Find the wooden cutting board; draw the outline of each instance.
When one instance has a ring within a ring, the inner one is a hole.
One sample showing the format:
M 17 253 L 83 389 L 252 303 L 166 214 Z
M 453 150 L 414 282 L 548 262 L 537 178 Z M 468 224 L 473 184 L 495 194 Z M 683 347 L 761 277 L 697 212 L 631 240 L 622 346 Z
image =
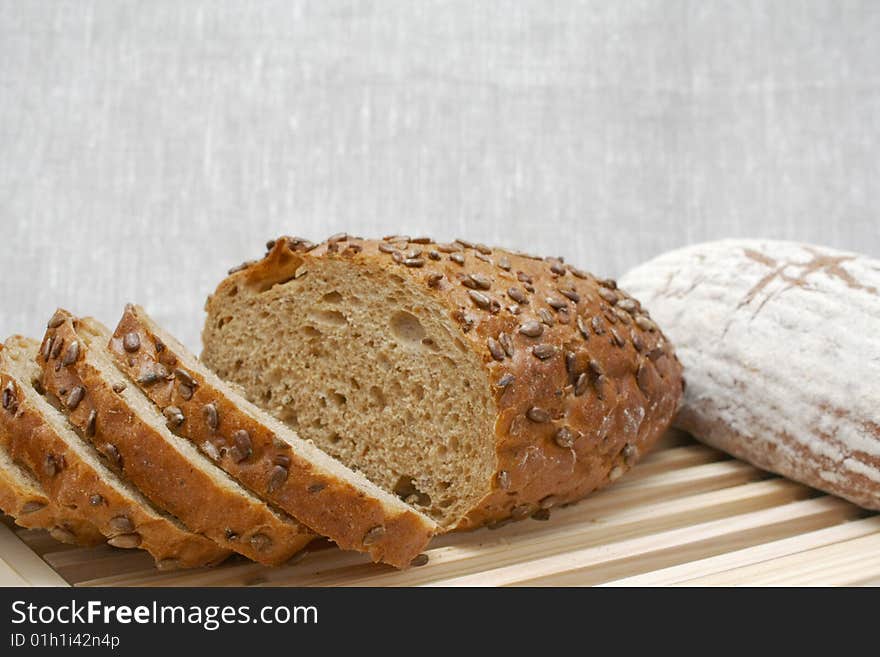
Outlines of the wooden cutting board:
M 44 532 L 19 529 L 6 517 L 0 527 L 0 585 L 72 586 L 347 586 L 437 585 L 441 586 L 702 585 L 880 585 L 880 515 L 871 514 L 841 500 L 766 473 L 693 441 L 685 434 L 670 432 L 654 452 L 612 487 L 570 507 L 554 510 L 549 521 L 528 520 L 493 530 L 484 529 L 439 537 L 430 545 L 429 564 L 402 572 L 368 562 L 363 555 L 341 551 L 322 541 L 283 567 L 269 568 L 234 558 L 217 568 L 159 573 L 145 553 L 108 547 L 78 548 L 57 543 Z

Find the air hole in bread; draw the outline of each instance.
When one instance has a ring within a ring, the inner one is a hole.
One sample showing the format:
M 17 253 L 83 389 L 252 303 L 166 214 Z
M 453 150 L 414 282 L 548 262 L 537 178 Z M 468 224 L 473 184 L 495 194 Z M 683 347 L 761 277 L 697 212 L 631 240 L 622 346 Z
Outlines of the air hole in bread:
M 309 314 L 309 318 L 316 322 L 336 326 L 342 326 L 347 325 L 348 322 L 343 313 L 333 310 L 312 310 Z
M 307 325 L 301 328 L 303 334 L 309 337 L 316 338 L 321 337 L 322 333 L 316 327 L 309 325 Z
M 408 475 L 403 475 L 399 477 L 392 490 L 399 497 L 408 503 L 420 506 L 430 506 L 431 502 L 430 496 L 419 489 L 413 477 Z
M 422 324 L 416 316 L 406 311 L 400 310 L 392 314 L 389 322 L 392 333 L 400 344 L 410 347 L 418 347 L 426 337 L 426 332 Z
M 322 302 L 330 304 L 338 304 L 342 302 L 343 298 L 339 292 L 334 290 L 334 291 L 327 293 L 322 296 Z

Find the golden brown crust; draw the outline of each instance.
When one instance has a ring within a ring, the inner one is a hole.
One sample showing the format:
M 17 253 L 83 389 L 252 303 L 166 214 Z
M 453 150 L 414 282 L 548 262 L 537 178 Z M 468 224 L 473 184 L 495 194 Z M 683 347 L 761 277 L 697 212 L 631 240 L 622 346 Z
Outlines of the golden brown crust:
M 136 485 L 153 503 L 177 517 L 191 530 L 206 535 L 222 547 L 230 549 L 261 563 L 272 565 L 282 563 L 304 547 L 314 536 L 293 519 L 281 517 L 261 502 L 230 487 L 224 487 L 200 467 L 195 467 L 153 426 L 140 418 L 121 394 L 113 390 L 114 383 L 87 357 L 89 349 L 86 342 L 77 332 L 77 320 L 68 313 L 59 310 L 44 339 L 44 347 L 53 339 L 55 347 L 44 350 L 50 354 L 48 360 L 41 355 L 38 359 L 43 371 L 43 384 L 47 392 L 60 399 L 71 423 L 87 436 L 108 459 L 108 463 Z M 72 404 L 70 397 L 78 387 L 84 391 Z
M 217 463 L 231 475 L 323 536 L 327 536 L 342 548 L 367 552 L 375 559 L 404 569 L 424 548 L 437 528 L 432 521 L 402 504 L 392 507 L 306 458 L 287 442 L 278 440 L 273 430 L 241 410 L 237 402 L 194 369 L 183 367 L 184 356 L 172 345 L 163 343 L 148 328 L 148 319 L 142 309 L 128 305 L 110 343 L 110 349 L 120 367 L 134 380 L 145 381 L 144 375 L 162 365 L 171 375 L 140 387 L 161 408 L 179 408 L 184 419 L 174 430 L 198 445 L 210 444 L 208 451 L 215 454 Z
M 240 286 L 260 291 L 289 280 L 321 258 L 347 259 L 352 265 L 379 266 L 407 276 L 443 302 L 472 350 L 481 357 L 492 385 L 496 404 L 495 445 L 497 464 L 493 482 L 487 482 L 488 495 L 461 520 L 458 528 L 469 528 L 514 517 L 545 516 L 550 506 L 574 501 L 620 477 L 669 427 L 680 401 L 683 383 L 681 367 L 672 347 L 638 302 L 616 288 L 614 281 L 602 280 L 563 263 L 561 259 L 543 259 L 459 241 L 440 245 L 427 238 L 389 237 L 377 241 L 337 235 L 318 245 L 299 238 L 284 237 L 271 241 L 265 259 L 236 268 L 217 288 L 217 298 Z M 218 322 L 209 299 L 209 322 Z
M 31 485 L 24 484 L 19 480 L 18 476 L 4 465 L 0 465 L 0 511 L 12 517 L 17 525 L 30 529 L 46 529 L 55 539 L 65 543 L 90 546 L 104 543 L 104 536 L 89 522 L 83 520 L 70 510 L 56 504 L 48 498 L 36 482 Z M 0 425 L 0 449 L 7 449 L 10 442 L 4 429 Z
M 106 475 L 72 451 L 49 423 L 32 397 L 38 393 L 26 389 L 26 383 L 11 375 L 0 353 L 0 381 L 3 387 L 11 389 L 15 399 L 15 409 L 7 408 L 0 412 L 0 432 L 6 441 L 6 446 L 15 461 L 25 464 L 39 481 L 49 497 L 55 504 L 73 514 L 82 522 L 86 519 L 100 529 L 102 542 L 105 536 L 118 547 L 139 547 L 149 552 L 161 568 L 196 567 L 220 563 L 230 552 L 207 538 L 178 527 L 174 522 L 146 508 L 108 482 Z M 123 519 L 127 519 L 132 526 L 128 527 Z

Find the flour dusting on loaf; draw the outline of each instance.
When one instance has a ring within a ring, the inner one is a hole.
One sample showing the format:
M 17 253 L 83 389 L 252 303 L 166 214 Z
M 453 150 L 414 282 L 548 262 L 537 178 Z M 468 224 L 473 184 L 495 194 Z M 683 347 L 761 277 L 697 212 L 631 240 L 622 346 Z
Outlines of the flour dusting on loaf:
M 764 468 L 846 498 L 867 508 L 880 509 L 880 261 L 827 248 L 777 241 L 730 240 L 693 246 L 663 255 L 628 273 L 620 284 L 641 299 L 673 341 L 687 373 L 687 393 L 677 424 L 706 442 Z

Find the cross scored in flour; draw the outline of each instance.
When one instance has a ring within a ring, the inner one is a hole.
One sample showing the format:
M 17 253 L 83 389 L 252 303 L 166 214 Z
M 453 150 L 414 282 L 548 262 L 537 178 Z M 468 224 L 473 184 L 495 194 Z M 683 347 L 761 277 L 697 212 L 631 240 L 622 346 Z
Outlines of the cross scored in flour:
M 779 261 L 760 252 L 750 249 L 744 249 L 745 255 L 752 260 L 767 267 L 771 270 L 756 283 L 740 302 L 738 308 L 750 305 L 776 279 L 788 284 L 774 292 L 766 293 L 753 314 L 753 319 L 769 301 L 790 289 L 797 287 L 807 290 L 815 289 L 809 285 L 808 277 L 813 274 L 823 274 L 844 282 L 849 288 L 877 295 L 877 288 L 863 285 L 842 267 L 843 263 L 853 260 L 856 256 L 830 256 L 810 247 L 802 247 L 812 255 L 812 259 L 806 262 Z

